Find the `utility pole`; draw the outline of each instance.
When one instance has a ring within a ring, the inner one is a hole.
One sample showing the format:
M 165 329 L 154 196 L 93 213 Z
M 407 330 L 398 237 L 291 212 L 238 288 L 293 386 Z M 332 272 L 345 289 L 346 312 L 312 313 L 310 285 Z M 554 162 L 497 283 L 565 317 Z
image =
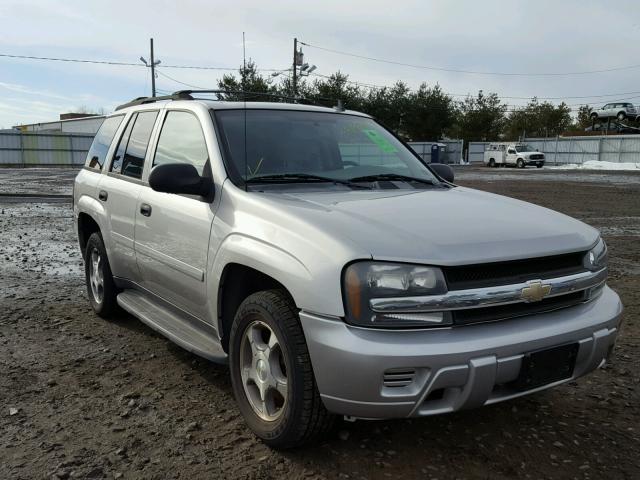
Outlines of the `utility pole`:
M 161 63 L 160 59 L 156 61 L 154 58 L 154 50 L 153 37 L 150 40 L 150 63 L 148 63 L 144 57 L 140 57 L 141 62 L 147 67 L 150 67 L 151 71 L 151 75 L 152 95 L 154 97 L 156 96 L 155 79 L 155 67 Z
M 156 96 L 155 79 L 155 70 L 154 55 L 154 51 L 153 38 L 150 38 L 150 55 L 151 73 L 152 95 L 154 97 Z
M 297 85 L 297 65 L 298 61 L 297 42 L 297 38 L 294 38 L 294 50 L 293 54 L 292 77 L 292 83 L 293 97 L 297 96 L 296 95 Z

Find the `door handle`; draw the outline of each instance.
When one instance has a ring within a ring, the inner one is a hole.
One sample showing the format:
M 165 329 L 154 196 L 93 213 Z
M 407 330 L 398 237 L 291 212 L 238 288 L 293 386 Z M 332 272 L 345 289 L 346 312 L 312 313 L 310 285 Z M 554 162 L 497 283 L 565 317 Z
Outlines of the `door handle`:
M 106 191 L 102 190 L 100 190 L 98 196 L 99 200 L 103 201 L 107 201 L 108 197 L 108 193 Z
M 148 217 L 151 216 L 152 210 L 151 206 L 145 203 L 142 203 L 140 207 L 140 213 L 143 215 Z

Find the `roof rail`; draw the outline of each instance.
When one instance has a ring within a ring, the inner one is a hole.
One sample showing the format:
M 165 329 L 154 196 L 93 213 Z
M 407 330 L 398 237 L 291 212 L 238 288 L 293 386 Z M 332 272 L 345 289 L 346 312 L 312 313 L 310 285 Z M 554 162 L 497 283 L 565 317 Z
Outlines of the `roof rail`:
M 145 104 L 163 100 L 191 100 L 194 98 L 189 95 L 181 92 L 176 92 L 170 95 L 150 97 L 138 97 L 131 101 L 127 103 L 118 106 L 114 109 L 117 111 L 128 107 Z
M 127 103 L 117 106 L 115 110 L 120 110 L 128 107 L 150 103 L 165 100 L 194 100 L 193 94 L 202 93 L 222 95 L 222 94 L 231 95 L 241 95 L 243 100 L 248 96 L 258 96 L 274 98 L 291 101 L 294 103 L 305 103 L 315 105 L 321 105 L 314 99 L 310 99 L 302 97 L 294 97 L 280 94 L 264 92 L 256 92 L 237 90 L 211 89 L 212 90 L 203 89 L 198 90 L 183 90 L 177 91 L 169 95 L 149 97 L 139 97 Z M 342 102 L 339 98 L 337 104 L 334 108 L 338 111 L 345 111 Z M 332 101 L 336 99 L 324 98 L 319 99 Z

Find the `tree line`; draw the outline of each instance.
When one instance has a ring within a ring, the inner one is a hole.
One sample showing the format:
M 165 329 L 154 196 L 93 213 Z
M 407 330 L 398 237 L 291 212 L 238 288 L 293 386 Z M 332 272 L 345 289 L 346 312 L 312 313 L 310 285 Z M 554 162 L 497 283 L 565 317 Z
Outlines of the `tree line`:
M 439 85 L 430 86 L 423 82 L 417 89 L 411 89 L 406 83 L 399 81 L 389 87 L 377 88 L 362 86 L 349 81 L 349 76 L 340 71 L 326 77 L 300 78 L 296 86 L 296 97 L 315 104 L 334 106 L 339 98 L 346 108 L 364 112 L 371 115 L 407 141 L 436 140 L 448 137 L 468 141 L 517 140 L 523 137 L 546 137 L 555 136 L 571 130 L 582 130 L 591 124 L 590 114 L 592 110 L 588 105 L 580 106 L 575 119 L 571 116 L 571 108 L 564 102 L 557 105 L 534 98 L 526 105 L 521 107 L 511 107 L 502 101 L 496 93 L 486 93 L 481 90 L 475 95 L 457 101 L 443 91 Z M 246 66 L 240 68 L 237 74 L 226 74 L 218 82 L 218 89 L 234 92 L 242 91 L 262 94 L 249 96 L 234 93 L 218 94 L 219 99 L 233 100 L 274 101 L 269 95 L 294 96 L 290 78 L 276 79 L 261 74 L 254 62 L 249 61 Z

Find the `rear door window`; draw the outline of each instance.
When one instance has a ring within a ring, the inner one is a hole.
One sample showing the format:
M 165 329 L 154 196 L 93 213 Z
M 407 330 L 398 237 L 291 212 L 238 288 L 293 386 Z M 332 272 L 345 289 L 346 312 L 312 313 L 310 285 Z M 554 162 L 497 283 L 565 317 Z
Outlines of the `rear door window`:
M 100 171 L 104 164 L 107 153 L 117 130 L 121 123 L 125 115 L 119 115 L 105 119 L 95 136 L 86 158 L 85 166 Z
M 111 172 L 138 179 L 142 178 L 142 172 L 146 153 L 149 141 L 158 114 L 157 110 L 156 111 L 140 112 L 130 119 L 129 123 L 121 139 L 112 163 Z
M 201 176 L 208 159 L 208 153 L 205 138 L 199 120 L 194 114 L 183 111 L 169 111 L 164 121 L 157 145 L 153 162 L 153 166 L 170 163 L 188 163 L 193 165 Z

